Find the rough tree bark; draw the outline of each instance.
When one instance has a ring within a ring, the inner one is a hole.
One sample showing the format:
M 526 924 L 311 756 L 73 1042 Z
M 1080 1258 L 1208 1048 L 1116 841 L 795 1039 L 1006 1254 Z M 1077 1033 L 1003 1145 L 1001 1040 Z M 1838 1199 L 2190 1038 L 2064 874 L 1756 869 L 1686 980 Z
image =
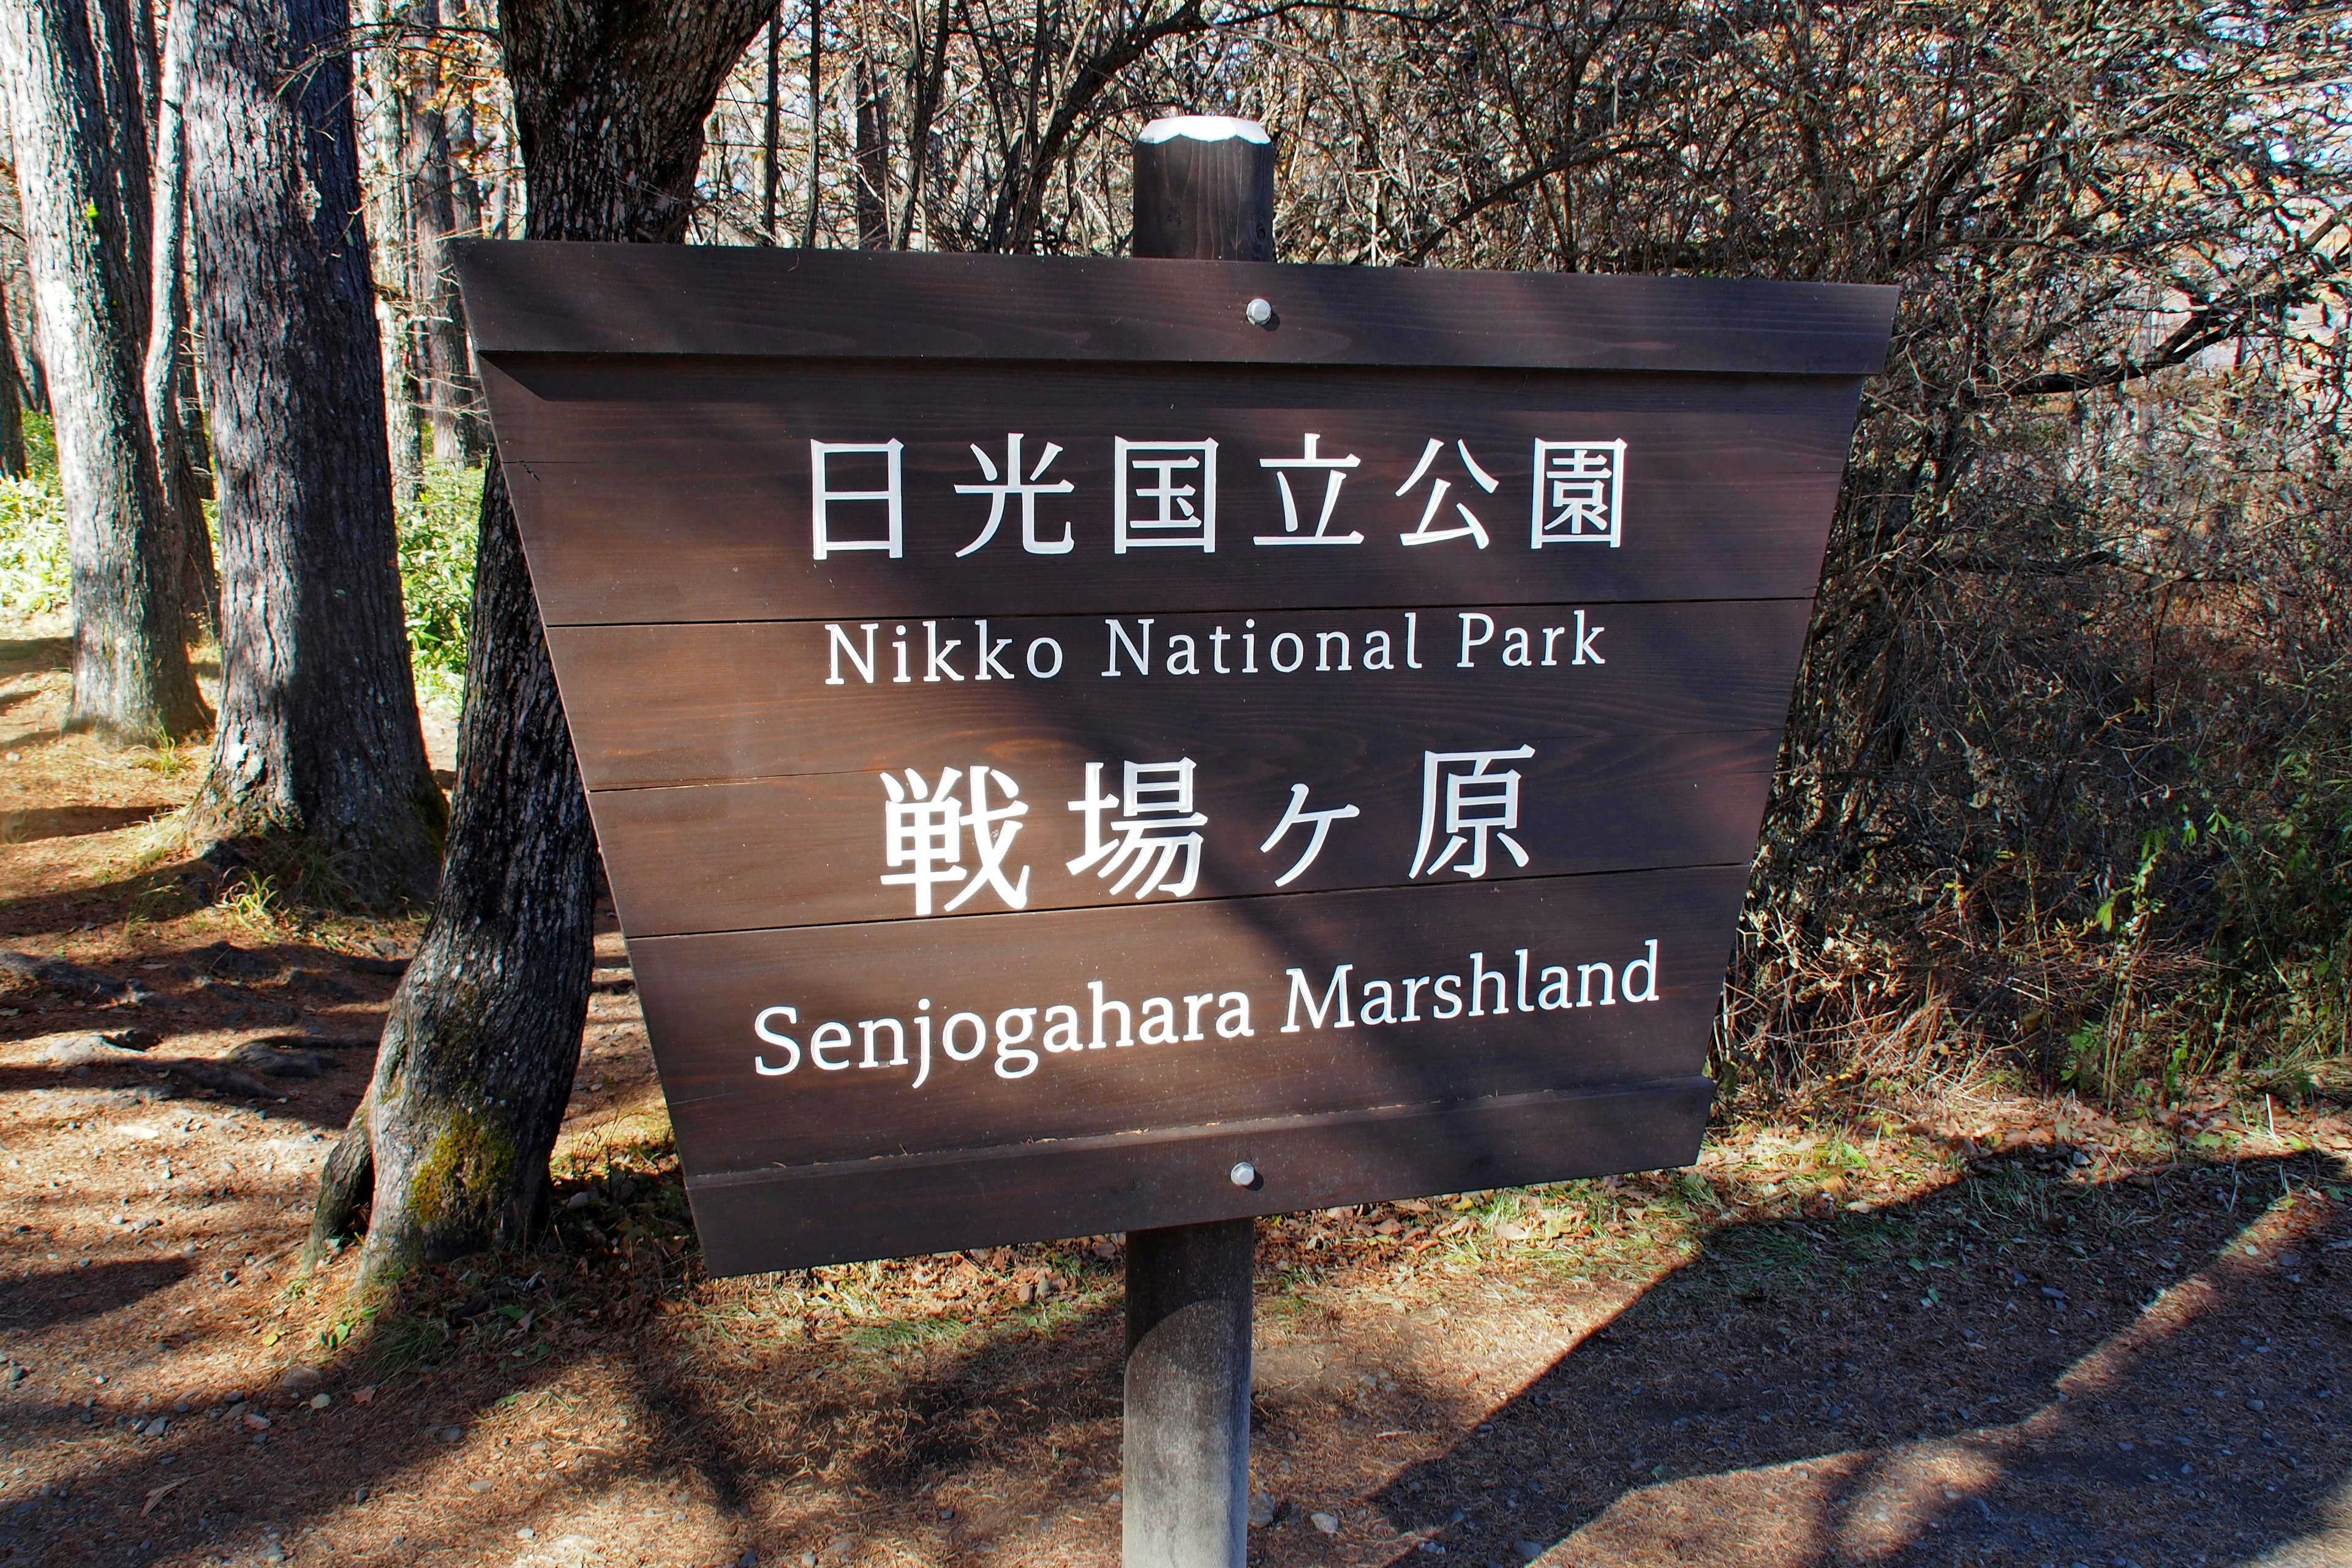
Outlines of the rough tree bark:
M 151 101 L 153 79 L 146 66 L 137 14 L 145 10 L 146 0 L 82 0 L 93 47 L 94 80 L 107 140 L 100 165 L 112 190 L 112 205 L 121 213 L 129 257 L 140 272 L 139 307 L 143 329 L 145 304 L 143 263 L 149 252 L 152 176 Z
M 360 17 L 370 41 L 361 59 L 368 91 L 370 133 L 362 145 L 371 165 L 363 184 L 370 203 L 368 215 L 390 464 L 396 505 L 415 500 L 422 483 L 422 428 L 417 416 L 418 379 L 414 374 L 414 223 L 408 202 L 408 126 L 394 38 L 397 29 L 390 0 L 361 0 Z
M 170 0 L 152 104 L 154 129 L 152 234 L 149 256 L 150 320 L 143 370 L 143 389 L 161 481 L 179 530 L 177 593 L 192 621 L 217 626 L 218 584 L 204 507 L 204 492 L 185 439 L 180 401 L 185 373 L 183 345 L 188 319 L 184 268 L 187 210 L 185 104 L 196 0 Z
M 444 464 L 461 465 L 479 456 L 478 398 L 469 359 L 461 302 L 449 265 L 449 245 L 463 233 L 456 166 L 452 158 L 450 117 L 442 100 L 441 74 L 436 67 L 417 96 L 410 119 L 408 182 L 415 234 L 415 268 L 427 421 L 435 459 Z M 437 28 L 443 21 L 439 0 L 415 0 L 412 19 L 420 28 Z
M 425 761 L 405 637 L 383 412 L 382 378 L 357 168 L 345 0 L 207 0 L 198 8 L 187 118 L 207 403 L 213 414 L 224 566 L 222 714 L 209 768 L 189 813 L 195 831 L 222 838 L 271 838 L 316 853 L 304 866 L 331 890 L 373 903 L 429 895 L 436 881 L 446 808 Z
M 12 291 L 0 305 L 0 313 L 5 313 L 9 344 L 16 357 L 12 367 L 22 388 L 26 409 L 46 416 L 48 412 L 46 373 L 39 354 L 37 312 L 31 297 L 28 269 L 25 268 L 20 247 L 10 270 Z M 13 168 L 0 183 L 0 229 L 12 236 L 20 236 L 24 229 L 15 196 Z M 0 153 L 13 153 L 13 144 L 4 126 L 0 126 Z M 0 68 L 0 100 L 6 97 L 5 68 Z
M 416 1261 L 519 1243 L 544 1215 L 548 1162 L 576 1067 L 591 967 L 593 835 L 500 468 L 493 463 L 485 488 L 449 851 L 427 932 L 391 1005 L 371 1089 L 328 1166 L 313 1217 L 313 1248 L 347 1230 L 372 1192 L 362 1283 L 373 1287 Z M 525 169 L 530 237 L 677 243 L 684 237 L 705 121 L 726 73 L 772 10 L 772 0 L 679 0 L 656 7 L 625 0 L 506 0 L 501 31 Z
M 198 733 L 211 722 L 186 657 L 176 585 L 177 531 L 161 484 L 143 392 L 146 232 L 143 184 L 126 181 L 114 157 L 135 147 L 140 183 L 146 173 L 144 130 L 127 137 L 109 114 L 138 115 L 130 52 L 93 43 L 93 16 L 79 0 L 0 0 L 0 51 L 7 57 L 18 193 L 25 218 L 27 259 L 53 402 L 61 486 L 68 512 L 74 638 L 68 727 L 93 730 L 121 741 L 148 744 Z

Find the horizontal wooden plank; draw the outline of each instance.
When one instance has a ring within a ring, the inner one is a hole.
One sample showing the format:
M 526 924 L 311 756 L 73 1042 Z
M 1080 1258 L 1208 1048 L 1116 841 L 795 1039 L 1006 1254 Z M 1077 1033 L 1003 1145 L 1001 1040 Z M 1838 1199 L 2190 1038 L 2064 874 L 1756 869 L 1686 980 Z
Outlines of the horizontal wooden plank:
M 1881 370 L 1897 291 L 1858 285 L 1157 260 L 475 240 L 454 247 L 469 322 L 479 352 L 798 357 L 1353 363 L 1859 375 Z M 1249 324 L 1243 311 L 1260 297 L 1276 312 L 1270 329 Z
M 1700 1072 L 1747 871 L 1734 867 L 1020 914 L 630 940 L 630 954 L 680 1150 L 692 1172 L 723 1171 L 1651 1080 Z M 865 1023 L 874 1027 L 875 1067 L 864 1066 Z
M 1362 366 L 1324 367 L 878 361 L 846 364 L 667 356 L 530 355 L 484 361 L 486 389 L 496 404 L 501 456 L 531 463 L 607 462 L 619 446 L 673 456 L 685 468 L 728 461 L 780 440 L 849 437 L 879 423 L 908 440 L 1002 420 L 994 437 L 1035 422 L 1021 413 L 1093 423 L 1202 416 L 1269 421 L 1314 415 L 1335 421 L 1388 419 L 1391 427 L 1409 429 L 1413 419 L 1453 419 L 1482 410 L 1597 421 L 1710 419 L 1749 427 L 1851 412 L 1861 377 L 1727 376 Z M 1254 425 L 1240 432 L 1247 439 L 1281 434 Z M 1061 433 L 1039 423 L 1032 437 L 1062 440 Z M 1828 445 L 1842 455 L 1841 431 L 1832 430 Z
M 812 773 L 966 766 L 987 758 L 1017 773 L 1020 759 L 1075 747 L 1148 762 L 1130 748 L 1262 750 L 1264 768 L 1306 766 L 1317 753 L 1353 759 L 1370 744 L 1450 751 L 1548 737 L 1765 730 L 1781 723 L 1810 611 L 1798 600 L 1230 616 L 1005 617 L 988 621 L 992 679 L 979 679 L 979 619 L 877 622 L 867 682 L 857 668 L 868 639 L 860 621 L 549 628 L 549 642 L 584 777 L 593 791 Z M 1523 629 L 1529 666 L 1505 665 L 1517 647 Z M 1031 673 L 1059 658 L 1062 672 L 1044 680 Z M 903 639 L 908 679 L 896 679 Z
M 959 845 L 954 874 L 920 893 L 886 857 L 887 797 L 876 773 L 828 773 L 725 784 L 600 792 L 591 798 L 604 863 L 625 928 L 637 937 L 938 916 L 958 900 L 964 912 L 1134 906 L 1136 888 L 1116 889 L 1129 865 L 1068 870 L 1087 851 L 1083 817 L 1066 804 L 1086 798 L 1086 748 L 1010 734 L 982 749 L 912 747 L 905 760 L 936 785 L 945 768 L 1003 757 L 1013 773 L 992 772 L 989 804 L 1002 804 L 1001 781 L 1013 777 L 1028 807 L 1006 846 L 1000 879 L 985 880 L 968 835 Z M 1184 751 L 1196 764 L 1192 806 L 1203 820 L 1195 899 L 1408 885 L 1426 804 L 1423 745 L 1464 749 L 1420 732 L 1408 736 L 1370 724 L 1359 731 L 1350 754 L 1325 755 L 1317 742 L 1341 730 L 1194 736 Z M 1500 844 L 1491 844 L 1484 875 L 1499 879 L 1741 863 L 1753 854 L 1779 738 L 1775 729 L 1725 733 L 1481 737 L 1482 746 L 1528 741 L 1535 755 L 1491 765 L 1517 775 L 1518 825 L 1509 837 L 1528 858 L 1521 867 Z M 1281 824 L 1297 782 L 1309 782 L 1308 809 L 1353 806 L 1359 815 L 1331 824 L 1310 865 L 1278 885 L 1310 851 L 1314 827 L 1297 825 L 1262 848 Z M 1102 775 L 1106 793 L 1120 786 L 1115 762 Z M 1462 879 L 1452 868 L 1421 881 Z M 1175 757 L 1175 749 L 1129 755 Z
M 941 375 L 927 384 L 802 375 L 787 401 L 686 408 L 656 402 L 543 404 L 530 421 L 555 458 L 510 459 L 508 474 L 544 617 L 551 625 L 989 614 L 1179 611 L 1811 596 L 1849 441 L 1854 383 L 1781 382 L 1779 395 L 1691 410 L 1560 410 L 1500 382 L 1452 400 L 1384 407 L 1322 407 L 1315 387 L 1258 389 L 1263 402 L 1207 399 L 1173 407 L 1167 389 L 1066 387 L 1040 375 L 1026 396 Z M 1536 547 L 1538 442 L 1618 442 L 1615 545 L 1591 538 Z M 1143 544 L 1158 471 L 1124 441 L 1215 442 L 1175 455 L 1193 516 L 1208 512 L 1206 466 L 1214 468 L 1214 523 L 1180 548 L 1164 531 Z M 828 490 L 897 494 L 897 555 L 887 550 L 894 508 L 887 499 L 828 499 L 822 557 L 814 505 L 817 441 L 874 448 L 824 456 Z M 1004 471 L 1016 431 L 1024 479 L 1071 488 L 1040 495 L 1024 538 L 1024 500 L 972 491 Z M 1354 463 L 1344 470 L 1266 468 L 1308 458 Z M 1119 549 L 1119 497 L 1125 492 L 1129 549 Z M 1347 544 L 1262 543 L 1316 536 Z M 509 386 L 501 407 L 530 405 Z
M 727 1276 L 1531 1184 L 1686 1164 L 1697 1158 L 1712 1094 L 1709 1080 L 1697 1076 L 1601 1091 L 1534 1093 L 1452 1104 L 1403 1106 L 1218 1125 L 689 1177 L 688 1188 L 710 1272 Z M 1258 1186 L 1237 1187 L 1229 1177 L 1234 1164 L 1246 1160 L 1261 1173 Z

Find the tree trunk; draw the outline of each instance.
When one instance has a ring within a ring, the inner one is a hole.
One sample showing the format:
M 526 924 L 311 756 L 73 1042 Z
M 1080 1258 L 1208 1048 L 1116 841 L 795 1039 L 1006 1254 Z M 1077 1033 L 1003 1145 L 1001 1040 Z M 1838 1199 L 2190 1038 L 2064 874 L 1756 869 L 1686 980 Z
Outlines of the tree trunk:
M 473 359 L 471 333 L 466 323 L 463 300 L 451 276 L 447 282 L 446 301 L 451 325 L 453 363 L 457 370 L 456 423 L 459 462 L 469 467 L 483 463 L 489 450 L 486 408 L 478 367 Z M 486 202 L 482 185 L 474 172 L 478 151 L 474 116 L 470 102 L 465 102 L 451 121 L 447 162 L 453 238 L 468 239 L 484 237 Z
M 479 454 L 480 443 L 470 432 L 478 417 L 478 400 L 470 364 L 461 304 L 449 266 L 449 244 L 461 234 L 449 118 L 441 100 L 437 68 L 415 102 L 411 125 L 409 182 L 415 228 L 418 318 L 421 329 L 426 414 L 435 460 L 452 466 L 464 464 Z M 441 24 L 440 0 L 417 0 L 413 16 L 418 26 L 434 27 Z
M 909 17 L 911 96 L 907 194 L 897 240 L 897 248 L 908 248 L 924 186 L 925 173 L 934 155 L 931 149 L 931 130 L 945 83 L 953 6 L 949 0 L 939 0 L 935 13 L 937 34 L 929 49 L 925 50 L 919 2 L 911 5 Z
M 68 512 L 74 620 L 73 687 L 66 724 L 131 742 L 152 743 L 198 733 L 211 721 L 186 657 L 175 586 L 177 536 L 157 471 L 143 393 L 145 224 L 123 207 L 129 186 L 110 157 L 130 141 L 145 170 L 143 132 L 127 140 L 107 122 L 122 84 L 94 45 L 90 16 L 78 0 L 0 0 L 11 89 L 18 188 L 26 222 L 27 258 L 41 327 L 43 361 L 51 384 L 61 484 Z M 117 86 L 112 102 L 101 89 L 102 77 Z M 144 185 L 134 191 L 143 215 Z
M 8 321 L 5 293 L 0 291 L 0 477 L 21 478 L 27 472 L 27 455 L 25 442 L 23 418 L 27 402 L 26 390 L 17 374 L 15 344 Z
M 314 1212 L 313 1244 L 350 1225 L 363 1189 L 373 1192 L 362 1279 L 371 1285 L 416 1261 L 522 1241 L 545 1210 L 548 1161 L 576 1068 L 591 964 L 593 838 L 500 468 L 493 463 L 485 486 L 450 847 L 431 921 L 390 1009 L 370 1096 L 346 1133 Z M 537 238 L 678 243 L 685 232 L 704 122 L 728 71 L 772 9 L 773 0 L 685 0 L 659 8 L 614 0 L 507 0 L 500 26 L 525 166 L 529 235 Z
M 887 249 L 891 245 L 888 195 L 889 146 L 889 76 L 883 68 L 861 57 L 853 74 L 856 95 L 856 213 L 860 249 Z
M 26 409 L 44 415 L 48 413 L 46 373 L 38 350 L 39 321 L 31 289 L 29 269 L 22 266 L 22 253 L 8 275 L 13 291 L 5 298 L 6 323 L 14 358 L 12 368 L 21 386 Z M 24 229 L 16 199 L 13 170 L 7 179 L 0 182 L 0 226 L 11 234 L 21 235 Z M 10 151 L 11 144 L 4 125 L 0 127 L 0 152 Z M 0 68 L 0 100 L 6 97 L 5 68 Z
M 809 127 L 808 197 L 802 242 L 803 248 L 816 246 L 821 186 L 824 99 L 822 81 L 823 0 L 809 0 L 809 37 L 806 76 Z
M 777 244 L 776 223 L 780 170 L 778 164 L 780 132 L 780 84 L 782 0 L 777 0 L 776 8 L 768 20 L 765 32 L 765 93 L 763 135 L 761 230 L 767 245 Z
M 405 637 L 382 406 L 383 388 L 357 168 L 345 0 L 205 0 L 197 12 L 188 121 L 207 403 L 212 412 L 224 561 L 222 715 L 209 768 L 189 815 L 197 831 L 226 838 L 264 837 L 300 846 L 312 896 L 352 897 L 372 904 L 429 895 L 436 881 L 445 806 L 425 763 Z
M 143 388 L 151 430 L 155 437 L 158 472 L 178 531 L 177 593 L 192 622 L 217 626 L 218 588 L 198 479 L 184 445 L 180 399 L 183 384 L 182 345 L 186 325 L 186 289 L 182 259 L 185 249 L 186 187 L 185 102 L 195 0 L 170 0 L 160 70 L 152 104 L 154 122 L 152 226 L 149 275 L 150 321 L 143 372 Z
M 131 0 L 125 10 L 137 70 L 137 83 L 152 156 L 160 131 L 158 116 L 163 85 L 163 68 L 162 48 L 156 28 L 157 17 L 148 0 Z
M 397 56 L 389 39 L 392 17 L 388 0 L 362 0 L 361 16 L 374 39 L 361 58 L 369 93 L 368 134 L 363 140 L 375 310 L 383 376 L 385 422 L 395 505 L 415 500 L 422 484 L 422 427 L 418 419 L 419 386 L 414 367 L 414 227 L 406 174 L 410 162 L 404 89 L 398 79 Z
M 148 108 L 152 80 L 142 70 L 142 52 L 133 8 L 143 10 L 148 0 L 83 0 L 93 46 L 94 79 L 107 137 L 101 168 L 113 190 L 113 204 L 122 216 L 127 253 L 136 271 L 139 325 L 144 332 L 147 300 L 144 265 L 151 245 L 152 145 Z

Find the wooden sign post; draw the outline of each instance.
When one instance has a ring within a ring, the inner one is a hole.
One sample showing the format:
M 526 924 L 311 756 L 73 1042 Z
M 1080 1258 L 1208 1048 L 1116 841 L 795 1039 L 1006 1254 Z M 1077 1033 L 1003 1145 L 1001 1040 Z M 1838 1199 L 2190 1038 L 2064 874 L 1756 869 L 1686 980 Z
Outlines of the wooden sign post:
M 1687 1163 L 1711 1099 L 1704 1060 L 1864 378 L 1884 363 L 1894 291 L 1850 286 L 1275 265 L 1265 259 L 1081 258 L 616 245 L 472 243 L 457 263 L 506 474 L 710 1269 L 719 1275 L 1124 1230 L 1130 1238 L 1129 1548 L 1135 1565 L 1238 1562 L 1244 1521 L 1250 1216 Z M 1148 141 L 1139 154 L 1139 237 L 1185 255 L 1263 256 L 1264 209 L 1205 193 L 1271 186 L 1248 139 Z
M 1246 1556 L 1255 1218 L 1240 1217 L 1127 1233 L 1122 1454 L 1122 1559 L 1126 1568 L 1244 1568 Z M 1215 116 L 1155 121 L 1136 143 L 1134 176 L 1134 253 L 1141 258 L 1263 263 L 1273 261 L 1274 153 L 1267 133 L 1254 122 Z M 1244 1187 L 1257 1177 L 1245 1161 L 1227 1173 Z

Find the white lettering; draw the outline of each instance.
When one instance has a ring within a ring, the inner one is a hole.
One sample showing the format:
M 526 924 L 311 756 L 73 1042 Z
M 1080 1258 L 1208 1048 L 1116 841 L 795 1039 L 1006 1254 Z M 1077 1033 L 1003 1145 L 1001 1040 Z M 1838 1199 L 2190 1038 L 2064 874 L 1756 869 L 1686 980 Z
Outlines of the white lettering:
M 1302 1030 L 1297 1019 L 1302 1005 L 1307 1009 L 1310 1027 L 1320 1029 L 1326 1026 L 1326 1019 L 1336 1009 L 1336 1027 L 1354 1027 L 1354 1021 L 1350 1016 L 1347 980 L 1354 965 L 1348 963 L 1336 967 L 1319 1002 L 1314 997 L 1303 970 L 1294 967 L 1286 971 L 1291 984 L 1286 1022 L 1281 1032 L 1293 1033 Z
M 1117 619 L 1107 618 L 1106 623 L 1109 632 L 1108 663 L 1102 675 L 1108 679 L 1120 676 L 1118 666 L 1119 650 L 1124 647 L 1139 675 L 1150 675 L 1150 629 L 1154 623 L 1153 617 L 1139 617 L 1140 643 L 1128 637 L 1122 623 Z
M 852 667 L 866 683 L 872 684 L 875 678 L 875 641 L 879 623 L 863 623 L 861 628 L 865 634 L 865 649 L 862 657 L 838 624 L 828 623 L 830 670 L 825 684 L 837 686 L 846 684 L 840 669 L 840 660 L 845 653 L 849 658 Z
M 766 1064 L 763 1054 L 754 1054 L 755 1071 L 761 1076 L 782 1076 L 794 1070 L 802 1058 L 798 1043 L 792 1037 L 772 1030 L 769 1024 L 770 1019 L 780 1016 L 787 1022 L 797 1024 L 796 1009 L 788 1005 L 766 1007 L 755 1016 L 754 1034 L 766 1044 L 781 1047 L 788 1053 L 784 1065 L 772 1068 Z
M 1630 1004 L 1657 1001 L 1656 973 L 1658 942 L 1653 939 L 1646 942 L 1646 956 L 1629 963 L 1623 971 L 1622 991 L 1624 1001 Z M 1637 968 L 1644 971 L 1643 989 L 1637 994 L 1634 990 L 1633 973 Z
M 1605 660 L 1593 646 L 1594 640 L 1607 628 L 1597 625 L 1591 626 L 1589 632 L 1586 628 L 1587 613 L 1581 609 L 1573 613 L 1576 624 L 1574 658 L 1570 660 L 1572 665 L 1595 664 L 1606 664 Z
M 948 658 L 961 644 L 961 639 L 950 639 L 943 646 L 938 637 L 938 622 L 927 619 L 923 624 L 926 630 L 926 674 L 922 679 L 934 684 L 943 677 L 951 681 L 960 682 L 965 678 L 948 663 Z
M 978 679 L 984 680 L 992 679 L 1014 679 L 1013 673 L 999 660 L 1002 651 L 1011 646 L 1012 638 L 991 640 L 987 619 L 976 620 L 977 636 L 976 655 L 979 661 Z
M 1458 614 L 1461 624 L 1461 655 L 1454 668 L 1466 668 L 1475 667 L 1472 650 L 1491 641 L 1495 632 L 1495 622 L 1491 616 L 1480 612 L 1463 612 Z M 1471 628 L 1474 621 L 1481 624 L 1483 629 L 1474 637 Z

